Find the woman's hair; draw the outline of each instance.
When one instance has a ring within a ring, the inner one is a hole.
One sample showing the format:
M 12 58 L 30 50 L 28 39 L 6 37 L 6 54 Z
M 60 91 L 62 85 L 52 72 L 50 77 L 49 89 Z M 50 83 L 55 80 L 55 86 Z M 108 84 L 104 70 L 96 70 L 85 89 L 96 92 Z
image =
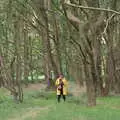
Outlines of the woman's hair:
M 64 75 L 63 74 L 59 74 L 59 77 L 64 77 Z

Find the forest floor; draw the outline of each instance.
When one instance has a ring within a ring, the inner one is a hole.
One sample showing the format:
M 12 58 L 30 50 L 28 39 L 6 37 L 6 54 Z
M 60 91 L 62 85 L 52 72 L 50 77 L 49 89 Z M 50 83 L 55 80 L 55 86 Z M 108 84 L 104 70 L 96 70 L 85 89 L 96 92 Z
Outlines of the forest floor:
M 61 99 L 61 103 L 57 103 L 56 99 L 56 95 L 55 91 L 45 91 L 46 86 L 43 84 L 31 84 L 26 88 L 24 88 L 24 102 L 18 104 L 13 102 L 12 96 L 10 96 L 8 92 L 4 89 L 0 89 L 0 120 L 61 120 L 59 119 L 66 120 L 120 120 L 120 96 L 111 96 L 99 98 L 97 98 L 97 106 L 95 107 L 87 107 L 86 103 L 86 99 L 85 88 L 80 88 L 73 84 L 70 87 L 70 93 L 68 97 L 66 102 L 64 102 Z

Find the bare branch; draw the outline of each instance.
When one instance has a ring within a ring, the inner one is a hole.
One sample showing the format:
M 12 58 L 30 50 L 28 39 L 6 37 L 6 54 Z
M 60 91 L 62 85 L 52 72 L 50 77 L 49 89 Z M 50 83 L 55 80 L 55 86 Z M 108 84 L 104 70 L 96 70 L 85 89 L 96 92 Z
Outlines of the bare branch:
M 107 20 L 105 28 L 103 34 L 105 34 L 107 30 L 109 23 L 111 20 L 115 15 L 115 13 L 111 15 L 109 19 L 108 17 L 108 20 Z
M 118 15 L 120 15 L 120 12 L 110 9 L 101 8 L 89 7 L 79 5 L 68 3 L 64 3 L 65 5 L 78 8 L 86 9 L 93 10 L 102 11 L 114 13 Z

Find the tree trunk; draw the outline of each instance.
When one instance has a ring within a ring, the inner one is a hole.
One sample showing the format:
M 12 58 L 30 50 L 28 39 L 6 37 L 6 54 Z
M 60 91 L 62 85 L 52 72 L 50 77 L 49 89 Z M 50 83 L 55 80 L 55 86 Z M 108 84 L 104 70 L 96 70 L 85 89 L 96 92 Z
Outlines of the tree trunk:
M 90 66 L 88 66 L 85 62 L 84 64 L 84 69 L 86 80 L 87 94 L 88 102 L 88 106 L 95 106 L 96 104 L 96 95 L 95 86 L 92 76 L 90 74 L 90 69 L 91 71 Z
M 18 91 L 17 89 L 18 94 L 18 98 L 19 102 L 23 102 L 23 94 L 21 82 L 22 78 L 22 66 L 21 68 L 22 64 L 21 66 L 22 61 L 21 60 L 21 43 L 22 29 L 21 27 L 22 21 L 18 15 L 16 18 L 15 24 L 14 22 L 15 33 L 15 37 L 14 40 L 15 38 L 16 50 L 16 58 L 17 56 L 16 61 L 16 83 L 17 87 Z

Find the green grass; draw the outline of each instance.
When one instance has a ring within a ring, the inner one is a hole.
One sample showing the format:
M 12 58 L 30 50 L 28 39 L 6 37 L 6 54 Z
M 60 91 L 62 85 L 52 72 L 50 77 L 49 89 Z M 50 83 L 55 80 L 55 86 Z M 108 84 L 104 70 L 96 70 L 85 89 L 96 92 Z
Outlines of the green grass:
M 75 98 L 77 97 L 70 96 L 67 98 L 67 102 L 64 103 L 62 100 L 61 103 L 57 103 L 56 101 L 56 97 L 55 92 L 51 92 L 29 91 L 25 92 L 24 101 L 22 104 L 17 104 L 13 102 L 12 98 L 13 97 L 8 95 L 10 94 L 6 94 L 6 91 L 2 89 L 1 91 L 0 89 L 0 120 L 61 120 L 59 119 L 66 120 L 120 120 L 120 96 L 111 96 L 97 99 L 97 106 L 95 107 L 87 107 L 85 103 L 86 103 L 86 97 L 85 95 Z

